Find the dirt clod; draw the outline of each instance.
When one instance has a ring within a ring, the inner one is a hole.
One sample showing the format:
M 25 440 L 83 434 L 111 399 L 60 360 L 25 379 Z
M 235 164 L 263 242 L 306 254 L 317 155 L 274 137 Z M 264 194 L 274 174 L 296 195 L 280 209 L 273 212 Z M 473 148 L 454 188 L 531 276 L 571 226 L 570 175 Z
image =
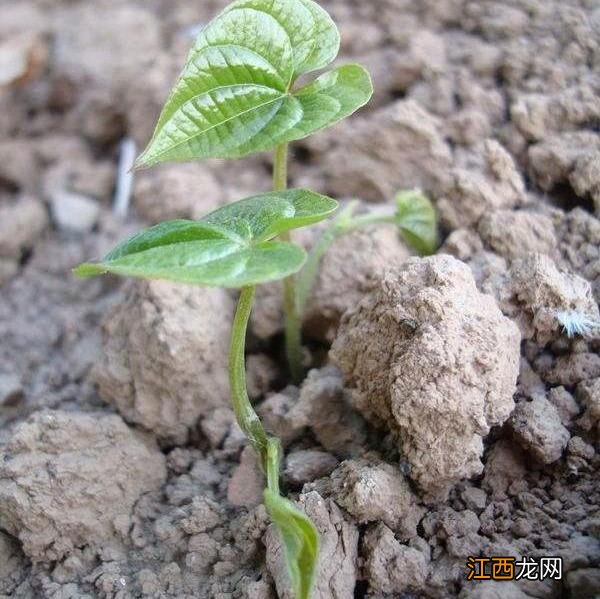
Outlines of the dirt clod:
M 227 343 L 233 306 L 232 298 L 223 290 L 176 285 L 166 282 L 139 282 L 129 286 L 125 302 L 119 305 L 106 320 L 104 326 L 104 360 L 95 368 L 94 378 L 103 397 L 117 408 L 126 419 L 140 425 L 165 439 L 186 439 L 189 428 L 195 425 L 200 417 L 219 407 L 227 405 L 228 389 L 226 370 L 227 356 Z
M 410 475 L 429 497 L 444 497 L 454 483 L 481 472 L 482 439 L 494 425 L 504 422 L 512 410 L 518 364 L 520 336 L 514 324 L 502 316 L 492 297 L 478 293 L 469 268 L 448 255 L 424 259 L 410 259 L 401 267 L 387 273 L 355 310 L 344 317 L 331 354 L 344 372 L 349 383 L 357 388 L 359 410 L 401 433 L 403 453 L 411 466 Z
M 27 421 L 17 426 L 7 444 L 2 447 L 2 465 L 0 469 L 0 496 L 3 507 L 0 516 L 1 527 L 19 538 L 26 554 L 34 560 L 50 561 L 59 559 L 75 548 L 111 539 L 115 534 L 114 524 L 118 517 L 130 515 L 134 504 L 142 494 L 159 488 L 166 479 L 165 459 L 150 438 L 127 427 L 120 417 L 113 415 L 74 413 L 59 411 L 37 412 Z

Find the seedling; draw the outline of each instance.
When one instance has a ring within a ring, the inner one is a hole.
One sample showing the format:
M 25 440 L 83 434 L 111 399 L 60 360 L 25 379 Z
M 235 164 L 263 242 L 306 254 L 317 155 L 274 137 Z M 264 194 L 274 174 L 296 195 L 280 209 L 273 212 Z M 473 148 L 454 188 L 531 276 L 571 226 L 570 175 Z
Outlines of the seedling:
M 335 200 L 304 190 L 288 190 L 254 197 L 228 205 L 197 221 L 179 220 L 166 222 L 153 227 L 120 244 L 99 263 L 82 264 L 74 271 L 77 276 L 88 277 L 107 273 L 149 279 L 164 279 L 182 283 L 242 289 L 232 327 L 228 367 L 231 398 L 237 421 L 258 455 L 267 479 L 264 500 L 268 513 L 280 532 L 291 580 L 297 599 L 308 599 L 317 563 L 319 536 L 312 522 L 288 500 L 282 497 L 279 490 L 280 441 L 267 434 L 248 397 L 245 370 L 245 337 L 257 284 L 278 280 L 298 272 L 306 260 L 306 252 L 292 242 L 275 239 L 283 233 L 321 221 L 333 213 L 337 206 Z
M 294 277 L 308 258 L 304 250 L 290 241 L 289 231 L 324 220 L 337 208 L 334 200 L 306 190 L 287 190 L 288 143 L 308 136 L 348 116 L 369 101 L 373 91 L 369 74 L 362 66 L 353 64 L 332 68 L 309 83 L 299 84 L 299 77 L 328 66 L 339 53 L 340 35 L 329 15 L 312 0 L 236 0 L 202 30 L 163 109 L 149 145 L 135 163 L 138 169 L 164 162 L 212 158 L 237 158 L 261 151 L 274 150 L 273 193 L 260 195 L 224 207 L 196 221 L 180 220 L 161 223 L 120 244 L 99 263 L 83 264 L 75 270 L 77 276 L 88 277 L 107 273 L 150 279 L 164 279 L 187 284 L 240 288 L 240 296 L 232 328 L 229 361 L 229 378 L 232 402 L 237 421 L 257 453 L 268 481 L 263 497 L 269 514 L 280 533 L 292 585 L 298 599 L 308 599 L 317 563 L 319 538 L 315 527 L 305 515 L 279 493 L 280 442 L 267 434 L 248 398 L 245 374 L 245 337 L 257 284 L 283 279 L 286 351 L 293 379 L 299 380 L 302 372 L 299 305 L 303 305 L 312 284 L 310 277 L 298 294 Z M 378 215 L 354 216 L 347 210 L 332 230 L 333 238 L 355 227 L 389 220 Z M 316 248 L 311 263 L 312 279 L 327 245 L 323 243 Z M 419 219 L 403 218 L 405 234 L 420 230 Z
M 339 31 L 329 15 L 313 0 L 237 0 L 205 27 L 198 37 L 181 74 L 163 109 L 151 141 L 136 163 L 138 169 L 163 162 L 211 158 L 237 158 L 261 151 L 274 150 L 273 191 L 287 189 L 287 166 L 288 144 L 329 126 L 349 115 L 368 102 L 373 92 L 370 76 L 362 66 L 352 64 L 336 67 L 306 84 L 299 84 L 299 77 L 326 67 L 337 57 L 340 44 Z M 293 380 L 299 382 L 302 373 L 300 322 L 297 309 L 294 278 L 290 276 L 284 282 L 284 304 L 286 351 Z

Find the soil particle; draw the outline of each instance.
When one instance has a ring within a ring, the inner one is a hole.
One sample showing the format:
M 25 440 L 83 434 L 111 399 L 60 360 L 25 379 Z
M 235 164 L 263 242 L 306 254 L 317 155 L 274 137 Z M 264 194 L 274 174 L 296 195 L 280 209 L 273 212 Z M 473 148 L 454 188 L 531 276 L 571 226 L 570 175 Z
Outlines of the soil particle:
M 488 452 L 485 459 L 485 470 L 482 482 L 482 487 L 489 492 L 494 499 L 501 499 L 505 498 L 509 488 L 515 483 L 522 480 L 526 471 L 523 453 L 518 446 L 508 440 L 502 439 L 494 444 Z
M 234 506 L 251 508 L 260 505 L 263 499 L 263 491 L 265 487 L 265 480 L 261 470 L 257 456 L 252 447 L 246 447 L 242 453 L 239 465 L 234 470 L 228 485 L 227 496 L 228 501 Z
M 592 284 L 596 301 L 600 303 L 600 220 L 581 209 L 578 208 L 558 218 L 558 226 L 559 246 L 564 264 L 577 274 L 586 279 Z
M 135 180 L 134 195 L 134 204 L 137 211 L 143 218 L 153 223 L 171 219 L 186 218 L 198 218 L 205 215 L 218 207 L 223 202 L 223 192 L 216 177 L 209 168 L 200 164 L 180 164 L 176 163 L 162 166 L 158 169 L 141 171 Z
M 310 140 L 306 143 L 314 152 L 322 168 L 329 178 L 327 186 L 335 188 L 341 197 L 358 197 L 368 200 L 390 199 L 400 188 L 418 187 L 427 190 L 436 186 L 440 178 L 451 162 L 451 150 L 440 134 L 441 122 L 415 100 L 400 100 L 370 114 L 342 123 L 334 132 L 322 134 L 315 142 Z M 313 147 L 313 143 L 320 143 L 319 148 Z
M 316 282 L 308 304 L 304 318 L 304 329 L 313 338 L 330 342 L 335 338 L 341 317 L 346 311 L 355 307 L 364 296 L 373 280 L 389 266 L 402 264 L 409 256 L 409 251 L 400 239 L 397 228 L 391 224 L 357 230 L 338 239 L 322 260 Z
M 422 552 L 402 544 L 396 539 L 393 532 L 385 524 L 381 523 L 374 526 L 367 531 L 361 545 L 361 552 L 367 556 L 364 565 L 364 573 L 372 592 L 387 594 L 403 593 L 410 590 L 415 591 L 423 589 L 429 572 L 428 560 Z
M 248 393 L 251 399 L 257 399 L 263 396 L 273 388 L 275 384 L 281 377 L 281 372 L 277 363 L 266 354 L 250 354 L 246 360 L 246 372 Z
M 539 253 L 532 253 L 513 263 L 508 276 L 508 293 L 511 297 L 510 302 L 518 309 L 516 313 L 503 302 L 504 311 L 518 323 L 524 339 L 535 339 L 542 347 L 550 341 L 559 337 L 563 332 L 563 325 L 560 321 L 561 315 L 574 313 L 593 322 L 599 321 L 600 317 L 597 304 L 593 296 L 590 283 L 581 277 L 560 270 L 549 256 Z
M 35 242 L 47 227 L 49 219 L 44 205 L 39 201 L 30 197 L 24 197 L 15 203 L 3 203 L 0 199 L 0 258 L 9 259 L 19 261 L 25 251 L 30 250 Z
M 315 599 L 328 599 L 332 597 L 343 599 L 352 599 L 357 575 L 357 561 L 359 532 L 355 525 L 347 521 L 338 507 L 331 499 L 325 499 L 316 492 L 312 491 L 299 497 L 299 505 L 314 523 L 320 535 L 321 542 L 315 584 L 312 595 Z M 268 529 L 265 541 L 267 549 L 267 566 L 274 580 L 278 595 L 282 599 L 289 599 L 293 597 L 283 560 L 281 542 L 272 524 Z
M 579 406 L 572 394 L 562 386 L 551 388 L 548 394 L 548 400 L 556 409 L 562 423 L 567 428 L 579 414 L 580 410 Z
M 514 208 L 525 202 L 525 189 L 523 179 L 510 155 L 496 140 L 486 140 L 481 147 L 484 162 L 480 165 L 471 165 L 452 169 L 448 178 L 437 193 L 437 205 L 442 223 L 451 229 L 455 229 L 477 224 L 483 215 L 497 210 Z
M 482 581 L 469 586 L 465 586 L 459 595 L 459 599 L 530 599 L 532 596 L 522 591 L 516 583 L 504 581 Z
M 581 599 L 592 599 L 597 596 L 598 589 L 600 588 L 600 569 L 596 568 L 583 568 L 571 572 L 567 575 L 566 584 L 571 596 Z
M 342 456 L 360 453 L 366 439 L 366 429 L 364 421 L 355 411 L 351 409 L 352 399 L 343 385 L 343 377 L 339 370 L 331 365 L 322 369 L 310 371 L 301 389 L 298 403 L 292 413 L 297 422 L 306 422 L 321 445 L 327 450 L 336 455 Z M 327 412 L 323 412 L 322 406 L 327 406 Z
M 479 221 L 478 231 L 484 243 L 495 252 L 509 261 L 523 257 L 528 253 L 535 252 L 552 255 L 557 245 L 557 241 L 552 220 L 548 217 L 530 212 L 524 211 L 501 210 L 485 216 Z
M 396 533 L 401 540 L 408 540 L 416 536 L 416 528 L 425 511 L 411 490 L 409 484 L 396 467 L 376 459 L 347 460 L 331 474 L 331 481 L 336 502 L 352 515 L 359 524 L 381 521 Z
M 576 181 L 581 182 L 578 175 L 574 173 L 577 163 L 582 169 L 582 161 L 587 162 L 600 148 L 600 136 L 590 131 L 579 131 L 552 135 L 531 146 L 528 151 L 529 173 L 533 180 L 541 189 L 549 191 L 561 183 L 569 183 L 570 177 L 574 175 Z
M 338 466 L 338 459 L 326 452 L 314 449 L 308 449 L 306 450 L 298 450 L 290 452 L 286 458 L 284 475 L 291 484 L 300 485 L 330 475 L 333 470 Z
M 600 437 L 600 378 L 596 378 L 584 382 L 578 385 L 576 393 L 581 406 L 584 411 L 582 416 L 577 423 L 579 427 L 588 432 L 596 432 L 596 437 Z
M 104 345 L 103 361 L 94 369 L 93 377 L 103 398 L 115 406 L 125 418 L 153 432 L 160 438 L 183 441 L 198 419 L 218 407 L 228 405 L 228 390 L 225 366 L 227 362 L 227 342 L 233 310 L 233 299 L 223 290 L 185 286 L 159 281 L 137 282 L 128 285 L 126 297 L 105 320 L 103 329 Z
M 539 461 L 545 464 L 553 463 L 560 458 L 570 438 L 569 432 L 562 424 L 557 410 L 550 402 L 543 398 L 537 397 L 529 401 L 523 401 L 519 403 L 509 421 L 509 425 L 516 440 Z
M 142 494 L 159 488 L 165 481 L 166 471 L 164 458 L 150 438 L 128 428 L 119 416 L 94 413 L 69 413 L 62 411 L 39 412 L 15 428 L 9 441 L 2 449 L 3 464 L 0 473 L 0 495 L 3 507 L 1 518 L 2 527 L 21 540 L 24 552 L 34 560 L 50 561 L 59 559 L 76 547 L 101 542 L 114 536 L 114 522 L 117 517 L 129 515 L 134 504 Z
M 359 394 L 358 407 L 367 416 L 384 422 L 388 428 L 400 431 L 402 450 L 411 467 L 410 474 L 429 498 L 444 498 L 455 483 L 481 472 L 482 437 L 488 434 L 490 427 L 504 422 L 512 410 L 519 357 L 519 334 L 514 324 L 502 316 L 493 299 L 478 292 L 469 268 L 451 257 L 442 255 L 425 259 L 410 259 L 401 267 L 387 273 L 355 310 L 344 317 L 331 353 L 333 360 L 339 364 L 351 386 L 356 387 Z
M 97 201 L 92 198 L 80 194 L 62 191 L 54 194 L 51 200 L 51 213 L 53 221 L 60 231 L 84 234 L 89 234 L 96 225 L 100 216 L 100 207 Z
M 346 311 L 356 306 L 368 290 L 373 280 L 391 265 L 401 264 L 410 256 L 409 250 L 401 240 L 396 227 L 392 225 L 383 225 L 353 231 L 338 238 L 330 248 L 321 261 L 317 277 L 307 303 L 303 327 L 307 335 L 316 340 L 331 342 L 335 336 L 342 316 Z M 267 339 L 283 331 L 282 300 L 282 286 L 278 284 L 260 286 L 257 291 L 257 300 L 251 319 L 252 330 L 259 339 Z M 316 228 L 295 234 L 295 240 L 309 251 L 324 232 L 326 227 Z

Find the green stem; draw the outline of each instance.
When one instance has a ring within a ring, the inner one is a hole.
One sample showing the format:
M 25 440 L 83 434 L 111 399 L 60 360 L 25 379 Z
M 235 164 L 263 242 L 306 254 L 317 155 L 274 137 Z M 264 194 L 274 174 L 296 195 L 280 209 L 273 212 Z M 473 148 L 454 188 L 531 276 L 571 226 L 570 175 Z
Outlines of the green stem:
M 296 284 L 294 276 L 289 276 L 283 281 L 284 295 L 283 302 L 286 354 L 293 383 L 300 383 L 303 374 L 302 363 L 302 350 L 301 327 L 296 297 Z M 273 173 L 273 191 L 281 191 L 287 189 L 288 179 L 287 175 L 288 153 L 288 143 L 277 146 L 275 151 Z M 283 241 L 290 242 L 290 235 L 288 231 L 280 236 Z
M 281 457 L 281 445 L 279 439 L 272 437 L 268 440 L 266 473 L 267 477 L 267 485 L 270 490 L 279 495 L 280 493 L 279 480 L 279 476 Z
M 371 214 L 368 214 L 357 216 L 348 221 L 341 229 L 340 234 L 349 232 L 366 226 L 378 224 L 389 223 L 393 224 L 397 222 L 397 216 L 395 213 L 391 214 L 387 213 L 375 213 Z
M 299 317 L 302 317 L 317 277 L 320 263 L 323 257 L 337 238 L 356 229 L 370 225 L 384 223 L 394 223 L 397 215 L 386 213 L 378 213 L 352 216 L 358 202 L 351 202 L 339 215 L 332 225 L 326 230 L 310 251 L 305 265 L 298 276 L 297 283 L 297 306 Z
M 288 181 L 287 169 L 288 165 L 288 150 L 289 144 L 286 143 L 279 146 L 275 149 L 273 172 L 273 191 L 283 191 L 287 189 Z
M 231 397 L 234 411 L 238 424 L 250 441 L 255 450 L 259 455 L 265 471 L 268 469 L 269 439 L 250 401 L 247 393 L 245 363 L 245 350 L 247 326 L 252 308 L 255 292 L 255 287 L 245 287 L 241 291 L 232 327 L 229 356 L 229 367 L 228 367 Z

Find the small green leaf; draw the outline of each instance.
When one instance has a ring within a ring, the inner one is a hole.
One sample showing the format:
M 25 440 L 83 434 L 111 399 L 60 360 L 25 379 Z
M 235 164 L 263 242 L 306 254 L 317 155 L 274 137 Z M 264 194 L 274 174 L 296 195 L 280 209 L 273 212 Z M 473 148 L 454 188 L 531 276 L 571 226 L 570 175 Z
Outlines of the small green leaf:
M 280 144 L 303 138 L 351 114 L 367 102 L 373 91 L 369 75 L 361 66 L 351 65 L 333 70 L 300 90 L 294 91 L 291 87 L 299 75 L 325 67 L 335 58 L 339 49 L 339 33 L 329 15 L 312 0 L 237 0 L 212 21 L 199 35 L 184 68 L 161 113 L 151 142 L 135 164 L 139 168 L 167 161 L 179 161 L 213 157 L 232 158 L 274 148 Z
M 399 192 L 395 198 L 396 206 L 396 221 L 406 242 L 418 252 L 423 255 L 429 255 L 435 253 L 438 243 L 437 219 L 435 210 L 430 200 L 419 190 Z
M 309 599 L 318 562 L 319 540 L 318 531 L 308 517 L 297 508 L 293 503 L 267 488 L 264 492 L 264 501 L 268 513 L 280 533 L 289 574 L 296 599 Z
M 226 206 L 197 221 L 171 221 L 157 225 L 120 244 L 98 264 L 82 264 L 75 271 L 76 276 L 87 277 L 108 273 L 144 278 L 169 280 L 192 284 L 237 288 L 280 279 L 296 272 L 302 267 L 306 258 L 304 250 L 294 244 L 272 240 L 278 233 L 323 220 L 336 209 L 337 203 L 329 198 L 306 190 L 289 190 L 250 198 Z

